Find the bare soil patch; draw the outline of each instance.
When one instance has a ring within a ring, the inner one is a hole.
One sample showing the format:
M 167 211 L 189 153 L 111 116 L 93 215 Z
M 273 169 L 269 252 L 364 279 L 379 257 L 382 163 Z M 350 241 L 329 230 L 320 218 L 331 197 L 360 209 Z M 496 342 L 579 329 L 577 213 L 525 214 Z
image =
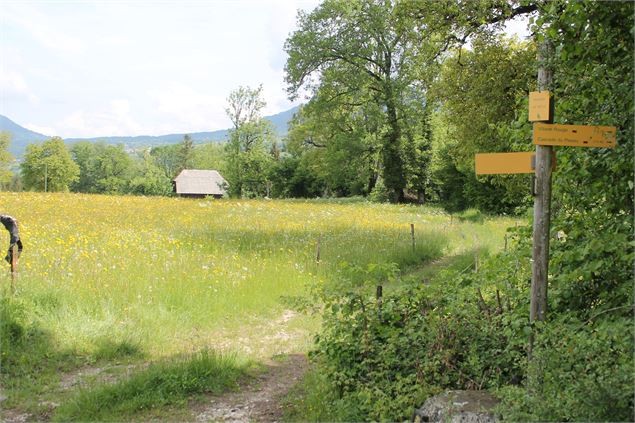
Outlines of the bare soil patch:
M 306 356 L 302 354 L 292 354 L 279 361 L 271 361 L 266 364 L 266 370 L 250 381 L 240 387 L 240 391 L 219 396 L 211 397 L 195 406 L 192 410 L 196 422 L 275 422 L 279 421 L 284 411 L 281 404 L 283 399 L 294 385 L 299 381 L 310 366 Z

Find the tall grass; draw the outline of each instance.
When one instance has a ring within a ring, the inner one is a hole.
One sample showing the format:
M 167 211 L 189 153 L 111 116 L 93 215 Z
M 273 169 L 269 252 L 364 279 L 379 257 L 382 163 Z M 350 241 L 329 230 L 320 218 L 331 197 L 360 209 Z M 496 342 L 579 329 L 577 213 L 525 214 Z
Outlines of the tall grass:
M 337 276 L 342 261 L 364 266 L 368 263 L 397 263 L 403 268 L 426 263 L 444 256 L 467 255 L 474 249 L 501 248 L 505 227 L 512 225 L 514 220 L 484 218 L 481 222 L 453 219 L 437 208 L 347 202 L 227 200 L 198 200 L 170 198 L 120 197 L 73 194 L 0 193 L 1 210 L 18 218 L 25 249 L 21 259 L 16 294 L 9 295 L 9 269 L 0 274 L 1 292 L 7 297 L 3 307 L 19 304 L 19 323 L 5 330 L 23 331 L 21 350 L 9 341 L 2 346 L 3 385 L 23 389 L 28 385 L 27 370 L 13 374 L 10 369 L 28 361 L 26 351 L 42 344 L 42 357 L 60 357 L 54 366 L 116 360 L 154 359 L 211 348 L 223 351 L 234 350 L 253 358 L 306 350 L 318 322 L 310 317 L 294 316 L 280 320 L 285 308 L 279 297 L 305 293 L 308 285 L 328 283 Z M 409 224 L 415 223 L 414 249 Z M 317 242 L 320 246 L 320 262 L 316 262 Z M 288 332 L 280 333 L 282 322 Z
M 120 421 L 157 407 L 178 404 L 185 401 L 193 395 L 205 393 L 217 393 L 237 388 L 237 380 L 245 374 L 246 365 L 237 363 L 236 358 L 232 356 L 225 356 L 206 350 L 189 357 L 169 360 L 154 364 L 148 368 L 136 373 L 128 379 L 112 385 L 106 385 L 90 390 L 81 391 L 77 396 L 57 409 L 54 416 L 54 421 Z

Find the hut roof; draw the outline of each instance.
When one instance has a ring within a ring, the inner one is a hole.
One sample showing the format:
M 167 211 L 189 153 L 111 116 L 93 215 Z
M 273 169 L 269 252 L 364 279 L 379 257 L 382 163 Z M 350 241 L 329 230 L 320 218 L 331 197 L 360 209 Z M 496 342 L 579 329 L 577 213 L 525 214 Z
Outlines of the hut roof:
M 177 194 L 192 194 L 215 195 L 222 195 L 226 193 L 225 187 L 227 183 L 217 170 L 203 170 L 185 169 L 180 172 L 178 176 L 174 180 Z

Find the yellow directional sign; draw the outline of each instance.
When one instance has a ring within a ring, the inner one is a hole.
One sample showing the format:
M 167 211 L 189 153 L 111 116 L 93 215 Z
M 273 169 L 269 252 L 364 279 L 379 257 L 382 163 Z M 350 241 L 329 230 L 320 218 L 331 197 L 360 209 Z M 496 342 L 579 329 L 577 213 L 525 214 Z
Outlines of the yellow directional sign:
M 533 128 L 533 144 L 538 145 L 565 146 L 590 147 L 597 147 L 614 148 L 616 144 L 616 127 L 608 126 L 590 126 L 534 123 Z
M 529 92 L 529 114 L 528 119 L 530 122 L 537 121 L 550 121 L 551 114 L 550 91 L 542 91 L 540 92 Z
M 484 153 L 475 155 L 475 164 L 476 174 L 509 174 L 534 173 L 533 156 L 536 154 L 532 152 L 515 152 L 511 153 Z

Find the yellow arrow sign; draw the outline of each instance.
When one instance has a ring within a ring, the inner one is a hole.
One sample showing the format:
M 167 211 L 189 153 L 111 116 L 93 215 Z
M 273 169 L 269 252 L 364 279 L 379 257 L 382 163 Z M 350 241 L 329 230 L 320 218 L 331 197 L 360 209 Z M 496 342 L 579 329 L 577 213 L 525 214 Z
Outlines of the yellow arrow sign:
M 512 153 L 484 153 L 475 155 L 475 166 L 476 174 L 513 174 L 534 173 L 535 165 L 534 152 L 514 152 Z
M 597 147 L 614 148 L 616 144 L 616 127 L 608 126 L 595 126 L 573 125 L 549 124 L 535 123 L 533 126 L 533 144 L 538 145 L 565 146 L 588 147 Z
M 535 169 L 535 152 L 514 152 L 512 153 L 481 153 L 475 155 L 475 166 L 476 174 L 513 174 L 534 173 Z M 553 169 L 555 169 L 556 163 L 555 158 L 555 154 L 553 154 Z

